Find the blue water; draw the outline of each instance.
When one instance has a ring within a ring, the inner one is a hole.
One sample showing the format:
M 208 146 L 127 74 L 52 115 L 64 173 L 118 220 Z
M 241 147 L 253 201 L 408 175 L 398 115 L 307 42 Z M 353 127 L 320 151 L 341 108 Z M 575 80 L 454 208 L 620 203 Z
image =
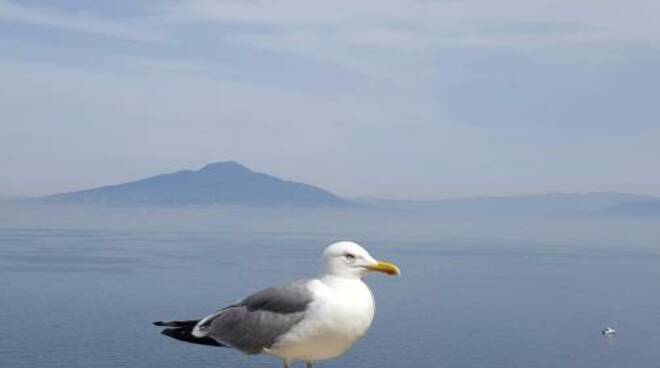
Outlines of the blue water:
M 612 246 L 597 248 L 527 242 L 449 241 L 441 236 L 407 240 L 405 235 L 390 243 L 375 229 L 353 235 L 377 257 L 397 262 L 404 274 L 398 278 L 370 274 L 367 281 L 372 286 L 377 302 L 376 319 L 368 334 L 342 358 L 321 364 L 325 367 L 526 367 L 658 367 L 660 359 L 660 253 L 653 247 Z M 340 238 L 332 231 L 327 232 L 196 231 L 166 229 L 114 228 L 55 228 L 41 227 L 0 228 L 0 367 L 116 367 L 279 367 L 281 363 L 269 357 L 245 356 L 233 350 L 180 343 L 162 336 L 151 324 L 153 320 L 201 317 L 265 286 L 316 274 L 319 254 L 325 245 Z M 599 333 L 606 326 L 616 327 L 618 334 L 610 339 Z

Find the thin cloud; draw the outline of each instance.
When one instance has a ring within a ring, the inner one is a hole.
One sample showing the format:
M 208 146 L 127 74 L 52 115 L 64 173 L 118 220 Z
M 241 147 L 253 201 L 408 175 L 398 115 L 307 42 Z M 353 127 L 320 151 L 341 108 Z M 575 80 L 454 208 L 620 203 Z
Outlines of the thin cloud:
M 0 20 L 29 24 L 44 27 L 51 27 L 100 35 L 108 36 L 141 42 L 161 42 L 165 40 L 159 32 L 144 27 L 144 18 L 134 22 L 126 20 L 122 21 L 110 20 L 94 17 L 88 14 L 80 13 L 73 14 L 69 12 L 65 12 L 52 8 L 29 6 L 22 5 L 4 0 L 0 0 Z M 139 27 L 135 24 L 141 24 Z
M 624 7 L 619 1 L 603 0 L 582 2 L 548 0 L 542 1 L 506 0 L 495 3 L 481 0 L 445 1 L 364 0 L 359 2 L 286 0 L 282 1 L 240 1 L 188 0 L 168 8 L 171 20 L 192 22 L 203 21 L 233 22 L 256 25 L 266 25 L 287 30 L 298 29 L 353 30 L 358 39 L 364 32 L 373 35 L 375 29 L 381 29 L 380 37 L 371 37 L 374 45 L 386 43 L 391 38 L 403 38 L 395 31 L 405 29 L 423 39 L 444 41 L 448 39 L 479 38 L 490 44 L 502 37 L 505 45 L 510 42 L 511 32 L 521 36 L 520 42 L 536 42 L 545 40 L 574 42 L 575 36 L 590 35 L 583 40 L 590 43 L 598 35 L 600 39 L 616 42 L 642 42 L 660 39 L 660 24 L 654 20 L 652 14 L 660 14 L 660 5 L 657 1 L 641 0 Z M 562 29 L 566 37 L 549 37 L 543 33 L 554 33 L 553 29 Z M 540 32 L 540 28 L 529 28 L 530 23 L 544 25 L 548 32 Z M 426 47 L 413 37 L 405 36 L 410 43 Z

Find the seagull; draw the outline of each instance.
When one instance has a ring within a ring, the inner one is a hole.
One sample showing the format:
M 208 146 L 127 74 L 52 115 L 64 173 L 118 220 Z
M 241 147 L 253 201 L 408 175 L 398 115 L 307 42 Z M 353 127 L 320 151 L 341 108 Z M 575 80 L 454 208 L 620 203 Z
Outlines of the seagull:
M 343 241 L 332 244 L 325 249 L 322 256 L 322 272 L 319 278 L 298 281 L 262 290 L 199 320 L 165 321 L 153 322 L 157 326 L 167 327 L 161 333 L 175 339 L 191 343 L 234 348 L 246 354 L 266 354 L 281 359 L 285 368 L 295 361 L 304 361 L 307 368 L 311 368 L 313 363 L 338 357 L 347 351 L 369 329 L 374 316 L 375 306 L 372 293 L 362 279 L 367 273 L 374 271 L 392 275 L 400 275 L 400 269 L 392 263 L 376 260 L 361 246 L 353 242 Z
M 614 328 L 610 327 L 605 327 L 607 328 L 603 329 L 601 333 L 604 335 L 609 336 L 615 335 L 616 334 L 616 330 Z

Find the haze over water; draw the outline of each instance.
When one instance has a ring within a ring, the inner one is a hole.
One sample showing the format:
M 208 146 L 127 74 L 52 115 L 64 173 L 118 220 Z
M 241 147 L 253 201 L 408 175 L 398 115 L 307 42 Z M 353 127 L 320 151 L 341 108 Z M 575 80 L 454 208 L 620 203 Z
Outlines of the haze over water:
M 654 367 L 660 359 L 660 297 L 657 292 L 660 269 L 659 223 L 655 220 L 633 220 L 600 218 L 464 219 L 357 210 L 343 211 L 254 210 L 231 208 L 179 209 L 141 209 L 9 206 L 0 210 L 0 320 L 5 332 L 0 335 L 0 367 L 82 367 L 279 366 L 279 362 L 267 357 L 246 357 L 235 351 L 180 343 L 161 336 L 151 322 L 159 319 L 201 317 L 265 286 L 316 275 L 320 251 L 331 242 L 347 238 L 362 243 L 377 257 L 397 262 L 404 273 L 399 279 L 370 274 L 367 281 L 372 286 L 377 302 L 377 316 L 369 333 L 344 357 L 318 366 L 403 367 Z M 599 334 L 605 326 L 615 327 L 619 333 L 611 339 Z

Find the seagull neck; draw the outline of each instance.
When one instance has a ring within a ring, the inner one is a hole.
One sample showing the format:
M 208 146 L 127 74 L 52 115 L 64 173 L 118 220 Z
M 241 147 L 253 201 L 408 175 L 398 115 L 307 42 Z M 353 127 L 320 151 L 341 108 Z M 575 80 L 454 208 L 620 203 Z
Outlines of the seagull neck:
M 329 285 L 334 284 L 354 283 L 356 282 L 361 283 L 363 282 L 361 278 L 356 276 L 350 275 L 325 274 L 320 277 L 321 281 Z

